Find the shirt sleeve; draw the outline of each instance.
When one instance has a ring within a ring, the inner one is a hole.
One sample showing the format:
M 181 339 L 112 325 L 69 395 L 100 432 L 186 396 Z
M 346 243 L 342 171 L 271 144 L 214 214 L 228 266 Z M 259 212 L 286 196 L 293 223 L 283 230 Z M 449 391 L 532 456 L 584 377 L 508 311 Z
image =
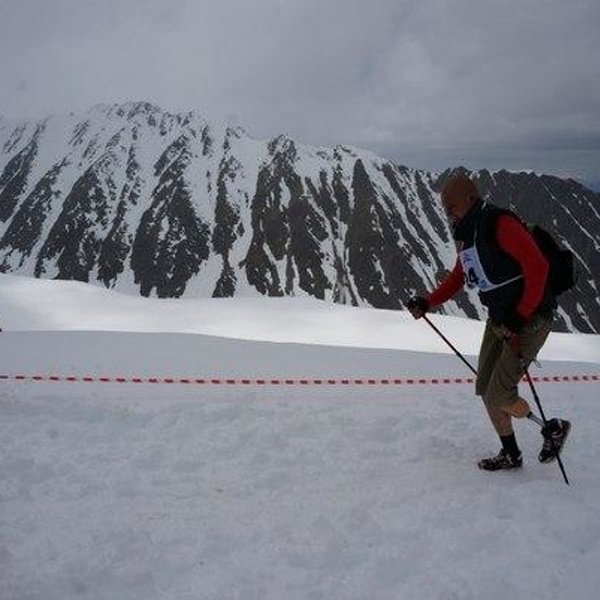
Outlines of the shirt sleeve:
M 462 289 L 464 282 L 463 270 L 460 261 L 458 258 L 453 269 L 442 281 L 435 290 L 431 292 L 427 298 L 428 303 L 432 307 L 442 304 L 451 298 Z
M 527 229 L 516 219 L 509 215 L 501 215 L 498 220 L 496 230 L 496 240 L 501 249 L 511 256 L 520 266 L 524 280 L 523 292 L 516 308 L 517 314 L 527 321 L 539 306 L 543 298 L 549 270 L 549 264 Z

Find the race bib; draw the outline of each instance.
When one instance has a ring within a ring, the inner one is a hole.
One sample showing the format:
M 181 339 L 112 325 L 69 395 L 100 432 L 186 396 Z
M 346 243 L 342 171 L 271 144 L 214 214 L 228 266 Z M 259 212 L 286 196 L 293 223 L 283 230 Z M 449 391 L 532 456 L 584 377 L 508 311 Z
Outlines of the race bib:
M 470 288 L 478 288 L 482 291 L 486 291 L 496 287 L 488 278 L 481 263 L 476 247 L 474 246 L 465 250 L 459 251 L 459 257 L 463 270 L 466 285 Z
M 500 283 L 494 283 L 490 281 L 482 266 L 476 246 L 458 252 L 458 256 L 462 266 L 466 285 L 470 288 L 477 288 L 481 291 L 484 292 L 499 288 L 522 278 L 522 274 Z

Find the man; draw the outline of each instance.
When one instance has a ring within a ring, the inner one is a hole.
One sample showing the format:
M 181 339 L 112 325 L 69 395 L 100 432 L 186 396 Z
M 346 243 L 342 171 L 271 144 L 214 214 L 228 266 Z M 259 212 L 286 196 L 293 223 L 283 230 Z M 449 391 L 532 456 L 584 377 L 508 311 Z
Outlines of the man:
M 503 445 L 497 455 L 478 461 L 479 468 L 490 471 L 522 467 L 522 456 L 513 431 L 512 418 L 528 418 L 542 427 L 543 445 L 538 457 L 540 462 L 551 462 L 562 449 L 570 430 L 570 422 L 560 419 L 550 419 L 546 428 L 540 419 L 531 412 L 529 405 L 518 393 L 518 384 L 524 373 L 524 367 L 534 360 L 549 334 L 556 304 L 547 284 L 549 264 L 527 229 L 514 214 L 482 201 L 475 185 L 467 176 L 460 175 L 450 178 L 443 188 L 441 198 L 447 216 L 452 227 L 458 255 L 454 270 L 426 297 L 413 298 L 407 306 L 414 318 L 420 318 L 429 310 L 447 301 L 466 285 L 479 288 L 480 301 L 488 308 L 488 318 L 479 356 L 476 394 L 482 397 L 490 419 Z

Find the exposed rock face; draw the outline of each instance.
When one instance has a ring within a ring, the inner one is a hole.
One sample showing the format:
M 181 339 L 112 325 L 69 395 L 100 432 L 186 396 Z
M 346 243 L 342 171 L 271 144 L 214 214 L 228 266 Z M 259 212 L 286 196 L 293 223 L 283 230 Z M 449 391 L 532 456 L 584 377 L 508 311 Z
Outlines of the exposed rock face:
M 143 102 L 95 107 L 83 115 L 50 118 L 38 123 L 0 120 L 0 271 L 94 282 L 110 288 L 157 297 L 263 295 L 306 295 L 342 303 L 399 309 L 410 295 L 432 288 L 454 262 L 455 255 L 450 232 L 439 203 L 439 191 L 453 170 L 438 175 L 395 165 L 368 152 L 346 147 L 320 148 L 302 146 L 282 135 L 266 143 L 250 139 L 240 127 L 215 127 L 194 113 L 175 115 Z M 600 196 L 573 181 L 525 173 L 483 171 L 471 173 L 485 198 L 519 213 L 525 220 L 540 223 L 576 253 L 581 273 L 577 289 L 562 296 L 557 329 L 600 332 Z M 463 292 L 444 307 L 445 313 L 484 317 L 483 310 L 472 293 Z

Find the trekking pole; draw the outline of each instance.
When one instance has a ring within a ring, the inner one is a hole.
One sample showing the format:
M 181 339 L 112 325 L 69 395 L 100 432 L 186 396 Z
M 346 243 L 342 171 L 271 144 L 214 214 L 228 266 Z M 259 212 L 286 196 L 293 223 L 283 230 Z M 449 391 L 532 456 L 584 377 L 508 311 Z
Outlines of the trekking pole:
M 522 364 L 525 374 L 525 375 L 534 398 L 545 427 L 547 427 L 548 423 L 545 415 L 538 395 L 532 379 L 529 373 L 529 371 L 524 361 L 522 359 Z M 556 458 L 564 480 L 567 485 L 570 485 L 562 460 L 555 446 L 552 436 L 550 435 L 549 439 L 550 441 L 552 450 Z
M 453 351 L 456 355 L 472 372 L 477 377 L 477 371 L 444 335 L 431 321 L 427 316 L 428 315 L 423 315 L 422 319 L 423 318 L 429 325 L 444 341 Z

